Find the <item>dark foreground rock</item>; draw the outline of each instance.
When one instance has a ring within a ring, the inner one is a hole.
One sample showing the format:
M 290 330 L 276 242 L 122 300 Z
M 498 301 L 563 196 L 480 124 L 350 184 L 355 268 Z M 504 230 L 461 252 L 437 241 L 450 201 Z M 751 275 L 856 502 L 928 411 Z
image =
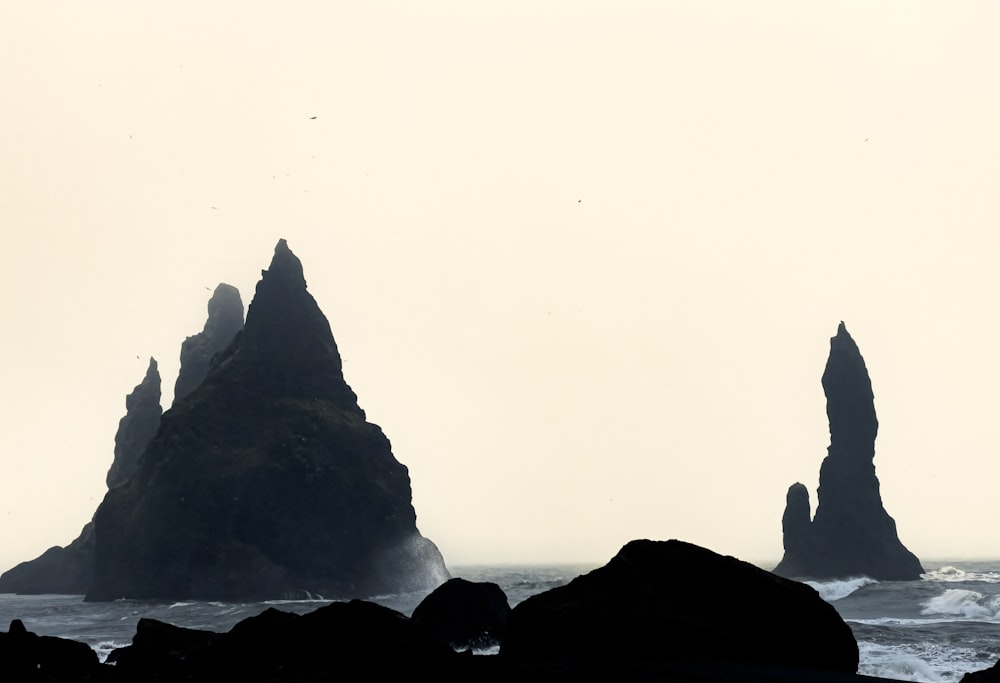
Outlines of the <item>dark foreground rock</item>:
M 110 489 L 94 517 L 96 545 L 93 581 L 86 594 L 88 600 L 153 599 L 261 600 L 288 597 L 350 598 L 434 588 L 449 577 L 439 550 L 418 532 L 407 468 L 396 460 L 380 427 L 369 422 L 342 374 L 341 359 L 328 322 L 307 289 L 301 262 L 281 239 L 268 269 L 262 273 L 242 331 L 214 360 L 200 384 L 162 416 L 161 426 L 126 484 Z
M 75 642 L 52 643 L 40 654 L 25 656 L 23 626 L 0 636 L 0 679 L 60 682 L 264 683 L 427 680 L 451 682 L 670 681 L 693 683 L 854 683 L 883 681 L 851 674 L 857 664 L 857 648 L 848 628 L 812 588 L 773 575 L 746 564 L 685 543 L 640 541 L 629 543 L 608 565 L 514 608 L 501 655 L 483 656 L 455 652 L 422 622 L 368 601 L 334 603 L 302 615 L 271 609 L 244 620 L 224 634 L 177 627 L 154 620 L 140 619 L 132 645 L 113 651 L 103 666 Z M 495 606 L 477 588 L 476 599 L 488 615 Z M 26 662 L 41 666 L 36 675 L 21 666 Z M 4 671 L 26 672 L 22 677 L 3 676 Z M 40 678 L 39 671 L 55 672 Z
M 473 582 L 459 578 L 453 578 L 435 589 L 417 606 L 412 615 L 412 619 L 437 638 L 457 649 L 472 648 L 484 648 L 499 644 L 503 639 L 511 610 L 506 594 L 497 584 L 488 582 Z
M 96 653 L 84 643 L 66 639 L 37 635 L 27 631 L 21 620 L 13 620 L 7 633 L 0 633 L 0 680 L 14 682 L 39 680 L 66 681 L 86 680 L 98 674 L 100 667 Z
M 528 598 L 513 609 L 500 653 L 503 658 L 632 659 L 638 657 L 659 661 L 725 662 L 852 673 L 858 669 L 859 651 L 851 631 L 831 605 L 821 599 L 812 587 L 773 575 L 747 563 L 684 542 L 639 540 L 628 543 L 608 564 L 553 590 Z
M 961 678 L 960 683 L 1000 683 L 1000 661 L 993 666 L 982 670 L 967 673 Z
M 799 578 L 845 578 L 864 575 L 879 580 L 917 580 L 924 571 L 917 557 L 900 543 L 894 519 L 884 509 L 873 462 L 878 426 L 871 383 L 865 363 L 856 344 L 841 321 L 836 336 L 831 339 L 830 355 L 822 379 L 830 428 L 830 446 L 821 466 L 816 514 L 811 521 L 808 489 L 798 482 L 788 489 L 783 520 L 784 558 L 773 571 L 783 576 Z

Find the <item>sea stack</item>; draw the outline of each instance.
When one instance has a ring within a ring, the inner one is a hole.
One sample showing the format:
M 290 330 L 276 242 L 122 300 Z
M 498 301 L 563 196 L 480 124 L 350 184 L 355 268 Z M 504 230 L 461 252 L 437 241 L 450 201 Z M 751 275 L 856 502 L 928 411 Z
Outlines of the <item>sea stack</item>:
M 182 344 L 180 354 L 180 368 L 174 389 L 173 405 L 193 391 L 206 377 L 212 359 L 229 345 L 244 325 L 244 308 L 238 289 L 226 283 L 220 283 L 214 291 L 208 303 L 208 317 L 203 329 L 200 333 L 187 337 Z
M 87 600 L 140 599 L 208 599 L 243 600 L 317 596 L 347 598 L 431 588 L 449 578 L 440 552 L 417 529 L 407 468 L 396 460 L 381 428 L 369 422 L 342 374 L 341 359 L 328 322 L 307 290 L 301 263 L 282 239 L 267 270 L 263 271 L 242 332 L 215 358 L 202 382 L 163 416 L 160 427 L 130 480 L 109 491 L 94 517 L 95 565 Z
M 865 576 L 879 580 L 917 580 L 924 571 L 918 559 L 898 539 L 895 523 L 883 507 L 873 461 L 878 426 L 871 383 L 864 359 L 842 321 L 832 340 L 829 358 L 822 378 L 830 427 L 830 446 L 821 466 L 816 515 L 811 521 L 808 489 L 798 482 L 789 488 L 783 517 L 784 557 L 773 572 L 786 577 L 820 579 Z

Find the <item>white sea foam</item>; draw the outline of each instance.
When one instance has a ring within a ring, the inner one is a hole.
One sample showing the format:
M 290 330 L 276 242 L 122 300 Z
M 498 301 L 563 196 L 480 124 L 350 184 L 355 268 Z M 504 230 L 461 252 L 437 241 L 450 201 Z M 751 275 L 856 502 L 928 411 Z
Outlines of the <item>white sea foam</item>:
M 104 663 L 111 652 L 116 649 L 128 646 L 132 643 L 126 642 L 121 642 L 113 640 L 103 640 L 91 646 L 93 650 L 97 653 L 100 662 Z
M 844 598 L 865 586 L 878 583 L 876 580 L 863 576 L 843 580 L 825 581 L 827 582 L 808 581 L 804 582 L 816 589 L 825 601 L 830 602 L 836 601 Z
M 979 572 L 975 571 L 967 571 L 951 565 L 926 573 L 921 576 L 925 581 L 944 582 L 971 582 L 1000 583 L 1000 572 L 992 571 Z
M 979 592 L 965 589 L 947 589 L 940 595 L 929 599 L 921 603 L 923 608 L 921 613 L 925 615 L 949 615 L 969 619 L 984 620 L 992 620 L 1000 617 L 1000 596 L 987 596 Z
M 978 660 L 975 649 L 947 647 L 930 644 L 886 645 L 863 641 L 858 641 L 861 660 L 858 674 L 905 681 L 917 681 L 925 683 L 954 683 L 960 680 L 965 673 L 987 667 Z

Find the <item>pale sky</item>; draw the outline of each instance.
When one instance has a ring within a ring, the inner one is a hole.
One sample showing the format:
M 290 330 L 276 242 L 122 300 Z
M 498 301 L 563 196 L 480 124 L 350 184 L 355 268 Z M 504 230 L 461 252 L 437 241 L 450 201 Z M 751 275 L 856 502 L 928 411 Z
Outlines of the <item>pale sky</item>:
M 1000 557 L 1000 447 L 995 425 L 1000 406 L 1000 267 L 1000 4 L 991 1 L 541 2 L 135 2 L 9 2 L 0 7 L 0 222 L 6 259 L 0 273 L 3 331 L 0 378 L 0 570 L 74 539 L 102 499 L 118 421 L 151 356 L 159 361 L 169 407 L 182 339 L 202 329 L 209 292 L 220 280 L 238 286 L 246 305 L 279 237 L 287 238 L 338 341 L 346 378 L 410 472 L 419 527 L 452 563 L 605 561 L 630 538 L 679 538 L 765 565 L 780 560 L 784 492 L 797 480 L 814 492 L 829 436 L 820 379 L 837 322 L 844 320 L 868 363 L 880 425 L 875 461 L 887 510 L 897 521 L 901 540 L 922 559 Z

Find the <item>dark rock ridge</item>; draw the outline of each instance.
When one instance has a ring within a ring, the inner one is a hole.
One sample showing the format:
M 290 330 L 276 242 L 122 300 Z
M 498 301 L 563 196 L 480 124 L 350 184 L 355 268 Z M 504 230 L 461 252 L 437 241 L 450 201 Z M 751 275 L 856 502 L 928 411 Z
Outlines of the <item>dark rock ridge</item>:
M 501 657 L 553 657 L 595 659 L 626 659 L 639 657 L 663 661 L 704 661 L 773 666 L 851 673 L 856 672 L 860 654 L 851 630 L 832 607 L 807 585 L 780 577 L 739 560 L 676 540 L 662 542 L 639 540 L 627 543 L 609 563 L 562 586 L 531 597 L 513 608 L 500 652 Z
M 453 578 L 441 585 L 428 595 L 414 610 L 411 618 L 440 640 L 457 649 L 482 648 L 498 645 L 503 639 L 511 609 L 506 595 L 497 584 L 489 582 L 474 582 L 459 578 Z
M 81 644 L 52 638 L 45 650 L 31 653 L 23 645 L 36 638 L 19 622 L 12 623 L 9 635 L 0 633 L 0 672 L 24 673 L 10 680 L 82 681 L 241 682 L 433 680 L 447 682 L 490 681 L 682 681 L 706 683 L 860 683 L 880 680 L 855 675 L 859 653 L 849 628 L 814 589 L 685 542 L 632 541 L 604 567 L 553 590 L 530 598 L 514 608 L 500 656 L 461 655 L 445 644 L 431 622 L 364 601 L 336 602 L 302 615 L 271 609 L 243 620 L 224 633 L 185 628 L 150 619 L 139 619 L 131 645 L 111 651 L 106 664 L 98 665 Z M 451 581 L 437 595 L 447 597 L 431 611 L 454 615 L 453 607 L 437 608 L 471 596 L 472 604 L 464 616 L 484 624 L 496 609 L 492 584 Z
M 27 594 L 86 594 L 92 580 L 95 551 L 93 521 L 86 523 L 78 538 L 65 547 L 53 546 L 36 559 L 21 563 L 0 576 L 0 592 Z M 139 458 L 155 434 L 160 422 L 162 410 L 160 404 L 160 378 L 156 361 L 151 357 L 144 378 L 126 397 L 126 415 L 121 418 L 115 438 L 114 459 L 107 475 L 108 487 L 122 485 L 134 471 Z
M 240 622 L 229 631 L 221 634 L 177 627 L 150 619 L 141 619 L 131 646 L 112 651 L 107 660 L 115 665 L 116 673 L 140 680 L 224 680 L 314 680 L 311 676 L 351 673 L 357 671 L 404 674 L 408 680 L 420 680 L 418 673 L 431 674 L 428 668 L 442 669 L 459 656 L 446 645 L 437 641 L 404 615 L 385 607 L 369 602 L 355 600 L 348 602 L 334 603 L 302 615 L 270 609 Z
M 313 595 L 344 598 L 431 588 L 449 577 L 439 550 L 417 531 L 407 468 L 397 461 L 381 428 L 366 421 L 355 395 L 343 378 L 340 356 L 328 322 L 307 290 L 300 262 L 281 239 L 268 269 L 263 271 L 242 332 L 213 362 L 203 382 L 163 416 L 159 431 L 140 460 L 136 473 L 123 485 L 110 489 L 94 517 L 96 549 L 93 581 L 86 599 L 261 599 Z
M 53 546 L 36 558 L 19 564 L 0 575 L 0 593 L 33 594 L 57 594 L 82 595 L 88 590 L 91 580 L 94 557 L 93 522 L 88 522 L 83 528 L 79 536 L 67 546 Z
M 144 378 L 126 398 L 126 415 L 121 418 L 115 438 L 114 458 L 107 474 L 106 481 L 109 488 L 120 485 L 130 478 L 136 468 L 138 460 L 154 436 L 159 426 L 162 414 L 160 402 L 161 392 L 161 381 L 156 360 L 151 358 Z
M 884 509 L 874 465 L 874 444 L 878 428 L 871 383 L 865 363 L 856 344 L 841 321 L 836 335 L 832 338 L 829 358 L 822 378 L 830 427 L 830 447 L 821 467 L 816 514 L 810 522 L 809 491 L 798 482 L 789 488 L 783 517 L 784 557 L 773 572 L 784 576 L 807 578 L 844 578 L 863 575 L 879 580 L 917 580 L 924 571 L 917 557 L 902 545 L 898 537 L 895 522 Z
M 174 390 L 173 405 L 193 391 L 206 377 L 212 359 L 229 345 L 244 325 L 244 308 L 238 289 L 226 283 L 220 283 L 216 288 L 208 303 L 208 317 L 203 329 L 200 333 L 187 337 L 182 344 L 180 354 L 180 367 Z

